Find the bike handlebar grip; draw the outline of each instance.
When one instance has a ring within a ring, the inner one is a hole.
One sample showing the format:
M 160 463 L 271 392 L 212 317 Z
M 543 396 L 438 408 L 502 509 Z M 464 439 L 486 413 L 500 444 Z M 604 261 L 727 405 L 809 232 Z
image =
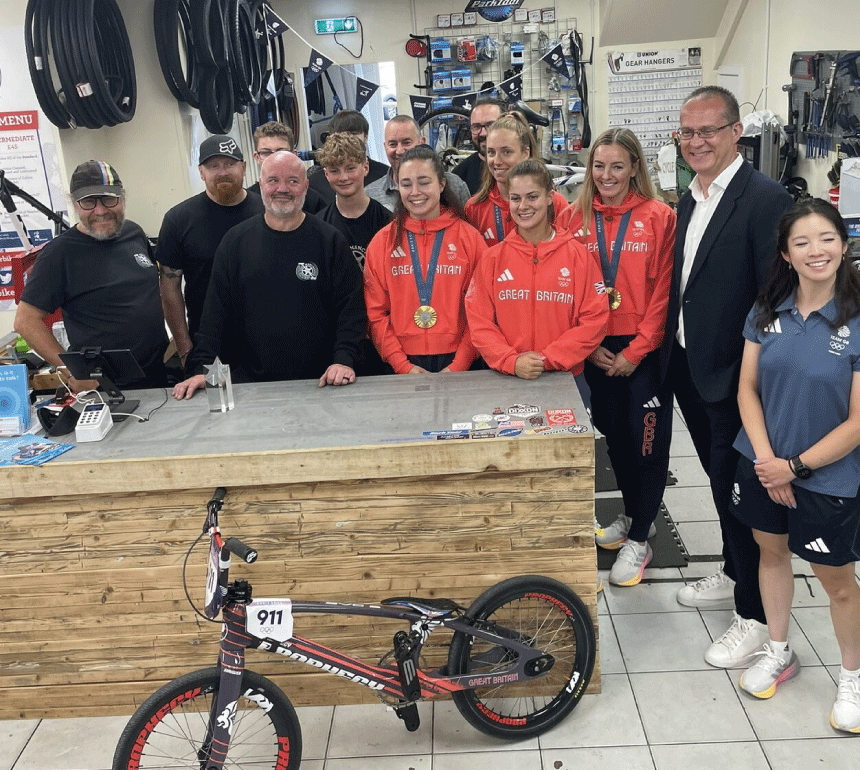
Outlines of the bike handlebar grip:
M 258 557 L 258 552 L 254 549 L 244 544 L 236 538 L 230 537 L 225 540 L 223 546 L 226 550 L 235 555 L 247 563 L 250 564 L 256 561 Z
M 223 502 L 226 495 L 226 489 L 222 487 L 218 487 L 214 492 L 210 501 L 211 502 Z

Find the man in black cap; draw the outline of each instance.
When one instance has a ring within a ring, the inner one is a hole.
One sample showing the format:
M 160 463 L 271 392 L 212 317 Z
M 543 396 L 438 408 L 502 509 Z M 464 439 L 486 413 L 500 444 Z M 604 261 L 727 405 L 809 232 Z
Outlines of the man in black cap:
M 216 249 L 229 229 L 264 210 L 261 198 L 243 187 L 246 166 L 241 149 L 232 137 L 224 135 L 215 135 L 204 140 L 200 145 L 198 170 L 205 185 L 204 191 L 174 206 L 165 215 L 159 235 L 157 254 L 161 276 L 161 292 L 166 320 L 175 340 L 180 362 L 184 365 L 199 325 Z M 183 276 L 185 280 L 184 298 L 181 288 Z
M 159 290 L 159 278 L 146 236 L 138 225 L 125 219 L 125 193 L 118 175 L 109 164 L 91 159 L 78 166 L 71 177 L 70 192 L 79 223 L 43 247 L 28 277 L 15 318 L 14 328 L 43 359 L 58 368 L 64 365 L 58 355 L 64 351 L 44 322 L 43 318 L 61 308 L 71 351 L 93 346 L 105 349 L 130 349 L 147 377 L 134 383 L 117 381 L 119 387 L 160 387 L 166 385 L 163 358 L 167 342 Z M 68 378 L 73 391 L 97 387 L 98 383 Z

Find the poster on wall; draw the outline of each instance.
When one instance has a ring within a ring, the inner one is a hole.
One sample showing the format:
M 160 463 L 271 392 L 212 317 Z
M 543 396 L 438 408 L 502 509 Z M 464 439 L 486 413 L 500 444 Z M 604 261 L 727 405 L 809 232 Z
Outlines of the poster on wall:
M 20 28 L 0 28 L 0 165 L 4 178 L 52 210 L 61 214 L 68 220 L 66 197 L 64 192 L 55 131 L 40 109 L 31 82 Z M 0 206 L 0 311 L 14 308 L 12 288 L 11 253 L 20 250 L 22 245 L 18 230 L 5 207 Z M 54 236 L 54 226 L 47 218 L 18 196 L 11 197 L 33 245 L 44 243 Z
M 645 72 L 666 71 L 701 66 L 701 48 L 697 47 L 640 51 L 612 52 L 607 54 L 608 65 L 612 74 L 621 75 Z

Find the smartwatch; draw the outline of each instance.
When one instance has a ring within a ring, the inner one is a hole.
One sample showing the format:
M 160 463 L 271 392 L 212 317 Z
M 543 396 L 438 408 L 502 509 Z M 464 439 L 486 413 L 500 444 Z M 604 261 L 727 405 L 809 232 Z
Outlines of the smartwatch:
M 795 455 L 788 460 L 789 464 L 792 471 L 796 477 L 802 480 L 810 479 L 813 471 L 801 461 L 799 455 Z

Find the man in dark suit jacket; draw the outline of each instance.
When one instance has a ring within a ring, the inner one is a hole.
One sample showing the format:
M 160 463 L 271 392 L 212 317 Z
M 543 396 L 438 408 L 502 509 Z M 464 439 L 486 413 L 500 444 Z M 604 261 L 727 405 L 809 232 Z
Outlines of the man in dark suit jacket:
M 703 87 L 693 92 L 682 107 L 680 117 L 681 153 L 696 174 L 689 191 L 679 201 L 674 269 L 662 362 L 700 459 L 709 479 L 722 533 L 725 569 L 679 590 L 678 602 L 693 607 L 735 606 L 735 618 L 729 629 L 708 648 L 704 659 L 713 666 L 731 668 L 749 665 L 769 637 L 758 584 L 759 549 L 749 528 L 741 524 L 729 509 L 738 454 L 732 447 L 742 423 L 736 397 L 744 341 L 742 335 L 745 319 L 768 275 L 776 247 L 777 225 L 784 211 L 794 202 L 782 187 L 752 168 L 736 151 L 742 131 L 737 100 L 729 91 L 716 87 Z

